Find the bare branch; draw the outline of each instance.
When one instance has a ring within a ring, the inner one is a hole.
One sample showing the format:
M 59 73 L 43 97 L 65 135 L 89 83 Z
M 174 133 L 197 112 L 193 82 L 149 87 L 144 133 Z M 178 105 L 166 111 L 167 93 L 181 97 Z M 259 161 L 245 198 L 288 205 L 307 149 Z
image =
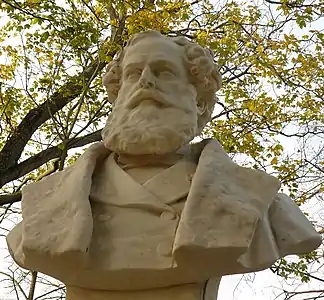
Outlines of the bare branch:
M 0 170 L 5 170 L 15 165 L 18 161 L 25 146 L 35 131 L 54 114 L 78 96 L 79 96 L 83 88 L 83 82 L 87 81 L 91 78 L 94 78 L 94 72 L 98 72 L 103 69 L 106 64 L 105 62 L 99 62 L 98 60 L 92 64 L 83 72 L 74 77 L 57 91 L 46 101 L 36 108 L 30 110 L 18 126 L 13 134 L 6 143 L 0 153 Z
M 36 283 L 37 277 L 37 273 L 36 271 L 32 271 L 31 273 L 32 277 L 31 284 L 30 283 L 30 288 L 28 296 L 28 300 L 32 300 L 34 299 L 34 295 Z
M 99 55 L 95 60 L 95 62 L 89 65 L 84 71 L 73 77 L 51 96 L 51 97 L 36 108 L 30 110 L 17 127 L 0 152 L 0 172 L 3 172 L 8 169 L 17 165 L 17 163 L 27 143 L 35 131 L 45 122 L 70 102 L 81 94 L 83 90 L 85 82 L 88 82 L 95 78 L 98 73 L 104 68 L 107 63 L 106 61 L 101 61 Z M 125 25 L 125 17 L 122 17 L 117 30 L 111 40 L 111 42 L 119 44 L 123 42 L 121 37 L 123 33 Z M 107 55 L 113 57 L 116 52 L 116 47 L 112 47 L 112 50 L 108 51 Z
M 21 192 L 18 192 L 18 193 L 6 195 L 0 195 L 0 206 L 6 205 L 8 204 L 12 204 L 21 201 Z
M 9 182 L 17 179 L 36 169 L 52 159 L 60 157 L 62 152 L 61 145 L 57 145 L 40 152 L 24 161 L 10 168 L 3 172 L 0 172 L 0 187 Z M 90 143 L 101 140 L 101 129 L 90 134 L 77 138 L 73 138 L 67 141 L 66 147 L 69 149 L 81 147 Z M 0 203 L 1 206 L 1 200 Z

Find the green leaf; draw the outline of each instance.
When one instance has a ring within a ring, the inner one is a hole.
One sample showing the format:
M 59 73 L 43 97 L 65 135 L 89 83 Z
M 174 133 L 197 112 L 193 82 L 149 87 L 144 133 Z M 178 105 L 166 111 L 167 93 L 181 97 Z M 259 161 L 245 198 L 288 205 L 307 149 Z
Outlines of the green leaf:
M 47 40 L 49 36 L 49 32 L 47 31 L 43 33 L 42 33 L 40 38 L 40 42 L 43 43 L 47 41 L 45 40 Z

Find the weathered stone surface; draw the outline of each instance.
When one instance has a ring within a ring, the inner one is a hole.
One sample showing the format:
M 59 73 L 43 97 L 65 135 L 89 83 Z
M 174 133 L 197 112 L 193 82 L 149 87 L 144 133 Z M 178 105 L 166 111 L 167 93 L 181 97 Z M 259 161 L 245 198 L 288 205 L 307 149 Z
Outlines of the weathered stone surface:
M 216 100 L 215 93 L 220 87 L 221 79 L 209 51 L 182 38 L 171 39 L 151 31 L 134 36 L 121 53 L 109 66 L 103 81 L 114 107 L 103 133 L 103 142 L 94 144 L 70 167 L 26 187 L 22 191 L 23 221 L 9 233 L 7 239 L 10 253 L 20 266 L 45 273 L 66 283 L 68 300 L 118 300 L 149 299 L 162 300 L 177 299 L 181 300 L 216 299 L 219 279 L 223 275 L 256 271 L 270 267 L 277 259 L 288 254 L 306 253 L 318 247 L 322 239 L 299 209 L 287 195 L 277 193 L 281 184 L 277 179 L 261 171 L 240 167 L 231 160 L 217 141 L 208 139 L 193 145 L 187 145 L 202 129 L 209 120 Z

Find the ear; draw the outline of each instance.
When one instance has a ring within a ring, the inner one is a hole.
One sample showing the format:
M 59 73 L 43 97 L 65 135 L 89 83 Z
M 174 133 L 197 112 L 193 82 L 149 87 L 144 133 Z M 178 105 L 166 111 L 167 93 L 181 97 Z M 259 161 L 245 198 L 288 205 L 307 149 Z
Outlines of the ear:
M 114 104 L 116 99 L 117 99 L 119 90 L 120 90 L 120 85 L 116 83 L 117 84 L 111 85 L 107 88 L 106 88 L 108 96 L 108 99 L 111 104 Z
M 200 114 L 200 116 L 204 114 L 205 113 L 207 108 L 206 101 L 201 100 L 199 101 L 198 99 L 197 104 L 197 111 L 199 116 Z
M 108 94 L 109 102 L 113 104 L 116 99 L 117 98 L 120 87 L 121 72 L 118 63 L 114 61 L 112 61 L 112 62 L 108 64 L 107 70 L 105 74 L 102 79 L 103 86 L 105 87 Z

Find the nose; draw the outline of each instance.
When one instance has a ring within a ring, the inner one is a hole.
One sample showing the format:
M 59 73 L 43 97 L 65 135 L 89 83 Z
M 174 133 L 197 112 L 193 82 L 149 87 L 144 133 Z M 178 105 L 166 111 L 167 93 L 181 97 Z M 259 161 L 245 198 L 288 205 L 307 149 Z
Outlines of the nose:
M 139 82 L 142 88 L 155 88 L 155 84 L 154 80 L 153 75 L 150 70 L 149 67 L 145 67 L 142 72 Z

